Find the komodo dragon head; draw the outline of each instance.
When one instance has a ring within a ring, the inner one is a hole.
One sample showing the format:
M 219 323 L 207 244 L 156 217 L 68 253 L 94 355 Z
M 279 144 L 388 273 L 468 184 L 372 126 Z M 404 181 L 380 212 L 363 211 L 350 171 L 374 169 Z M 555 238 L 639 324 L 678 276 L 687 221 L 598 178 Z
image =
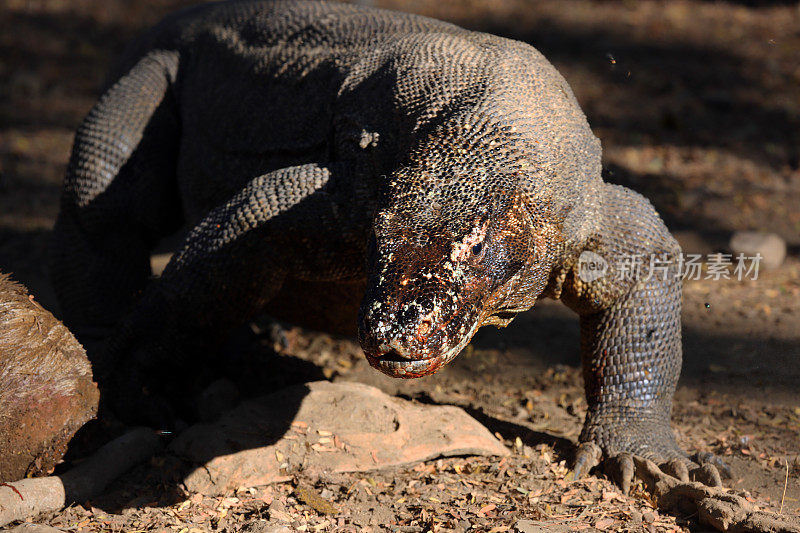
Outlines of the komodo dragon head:
M 519 312 L 531 307 L 547 284 L 554 263 L 564 242 L 564 229 L 568 211 L 563 202 L 553 199 L 564 184 L 557 181 L 552 172 L 541 172 L 543 150 L 537 150 L 525 131 L 516 131 L 512 125 L 501 126 L 462 120 L 437 130 L 411 155 L 411 161 L 387 178 L 374 221 L 367 289 L 359 314 L 359 339 L 371 365 L 391 377 L 413 378 L 433 373 L 454 358 L 468 343 L 481 324 L 506 325 Z

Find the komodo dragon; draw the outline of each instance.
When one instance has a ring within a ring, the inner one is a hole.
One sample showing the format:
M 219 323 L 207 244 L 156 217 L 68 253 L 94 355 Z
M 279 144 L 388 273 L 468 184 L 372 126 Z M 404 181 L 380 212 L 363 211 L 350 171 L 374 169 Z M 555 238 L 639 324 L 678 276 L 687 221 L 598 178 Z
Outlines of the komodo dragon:
M 95 366 L 108 399 L 131 417 L 146 411 L 129 397 L 141 392 L 143 376 L 166 376 L 160 384 L 148 384 L 151 395 L 177 386 L 180 364 L 220 339 L 222 334 L 264 309 L 285 309 L 287 315 L 349 319 L 372 366 L 391 376 L 409 378 L 431 374 L 456 357 L 481 325 L 503 326 L 542 297 L 557 298 L 579 313 L 583 367 L 588 409 L 575 464 L 579 475 L 603 458 L 629 481 L 633 455 L 669 462 L 684 475 L 688 467 L 713 484 L 720 479 L 708 453 L 693 463 L 677 445 L 670 427 L 671 402 L 681 366 L 681 284 L 677 275 L 679 247 L 649 202 L 633 191 L 601 181 L 601 148 L 565 79 L 529 44 L 471 31 L 425 17 L 335 3 L 253 1 L 206 4 L 173 14 L 131 45 L 111 84 L 78 129 L 64 185 L 61 210 L 53 233 L 52 272 L 67 324 L 87 343 L 119 325 Z M 193 228 L 159 279 L 150 283 L 149 255 L 158 241 L 185 225 Z M 664 269 L 626 276 L 626 262 L 631 257 L 660 257 Z M 582 272 L 582 256 L 605 263 L 603 270 Z

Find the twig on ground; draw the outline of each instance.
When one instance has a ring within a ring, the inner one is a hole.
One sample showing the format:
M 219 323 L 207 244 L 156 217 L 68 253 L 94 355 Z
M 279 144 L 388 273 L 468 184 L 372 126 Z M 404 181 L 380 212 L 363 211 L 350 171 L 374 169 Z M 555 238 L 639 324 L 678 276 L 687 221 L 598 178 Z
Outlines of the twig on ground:
M 784 504 L 788 482 L 789 470 L 788 458 L 785 458 L 786 473 L 783 491 L 782 497 L 780 505 L 779 514 L 782 514 L 782 512 Z
M 2 485 L 11 490 L 4 490 L 0 486 L 0 527 L 14 521 L 45 512 L 59 510 L 69 503 L 80 503 L 101 493 L 109 483 L 129 469 L 151 457 L 159 448 L 159 437 L 149 428 L 136 428 L 103 446 L 97 453 L 68 472 L 60 476 L 26 479 Z

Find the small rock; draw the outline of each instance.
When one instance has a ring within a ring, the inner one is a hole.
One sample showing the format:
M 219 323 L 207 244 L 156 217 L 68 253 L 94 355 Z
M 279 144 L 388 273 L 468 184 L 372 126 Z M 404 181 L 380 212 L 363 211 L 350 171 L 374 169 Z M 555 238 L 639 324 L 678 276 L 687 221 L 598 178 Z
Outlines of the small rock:
M 280 500 L 275 499 L 268 507 L 270 520 L 276 520 L 280 522 L 291 522 L 292 518 L 286 510 L 285 504 Z
M 745 231 L 734 233 L 730 241 L 729 246 L 734 255 L 734 262 L 736 255 L 740 253 L 747 257 L 752 257 L 757 254 L 761 254 L 761 258 L 760 266 L 764 268 L 771 269 L 779 267 L 785 259 L 786 253 L 786 245 L 784 240 L 776 234 L 758 232 Z
M 241 531 L 244 533 L 291 533 L 291 530 L 286 525 L 273 523 L 260 520 L 255 522 L 251 522 L 243 526 Z
M 514 531 L 518 533 L 545 533 L 549 531 L 546 527 L 543 526 L 539 523 L 533 520 L 527 519 L 521 519 L 516 522 L 514 526 Z
M 63 530 L 52 527 L 47 525 L 39 524 L 25 523 L 8 530 L 8 533 L 63 533 Z
M 199 419 L 204 422 L 211 422 L 217 419 L 220 415 L 236 406 L 239 402 L 240 398 L 238 390 L 234 383 L 227 379 L 219 379 L 210 384 L 197 398 L 197 411 Z

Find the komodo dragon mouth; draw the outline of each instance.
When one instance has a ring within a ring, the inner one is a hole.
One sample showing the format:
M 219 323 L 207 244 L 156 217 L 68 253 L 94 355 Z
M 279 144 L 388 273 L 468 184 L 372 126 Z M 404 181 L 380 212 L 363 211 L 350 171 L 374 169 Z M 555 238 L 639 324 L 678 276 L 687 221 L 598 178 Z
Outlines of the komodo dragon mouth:
M 481 324 L 482 321 L 473 319 L 468 331 L 459 331 L 460 342 L 451 347 L 433 355 L 427 355 L 423 353 L 403 353 L 391 346 L 391 343 L 378 345 L 376 351 L 365 351 L 367 360 L 372 367 L 391 377 L 411 379 L 421 377 L 435 373 L 456 357 L 469 342 Z M 439 345 L 447 346 L 452 344 L 447 336 L 438 334 L 444 331 L 452 324 L 468 324 L 464 313 L 458 313 L 438 327 L 438 331 L 432 332 L 429 337 L 440 337 Z M 417 338 L 418 345 L 427 346 L 430 351 L 430 342 L 426 342 L 426 338 Z

